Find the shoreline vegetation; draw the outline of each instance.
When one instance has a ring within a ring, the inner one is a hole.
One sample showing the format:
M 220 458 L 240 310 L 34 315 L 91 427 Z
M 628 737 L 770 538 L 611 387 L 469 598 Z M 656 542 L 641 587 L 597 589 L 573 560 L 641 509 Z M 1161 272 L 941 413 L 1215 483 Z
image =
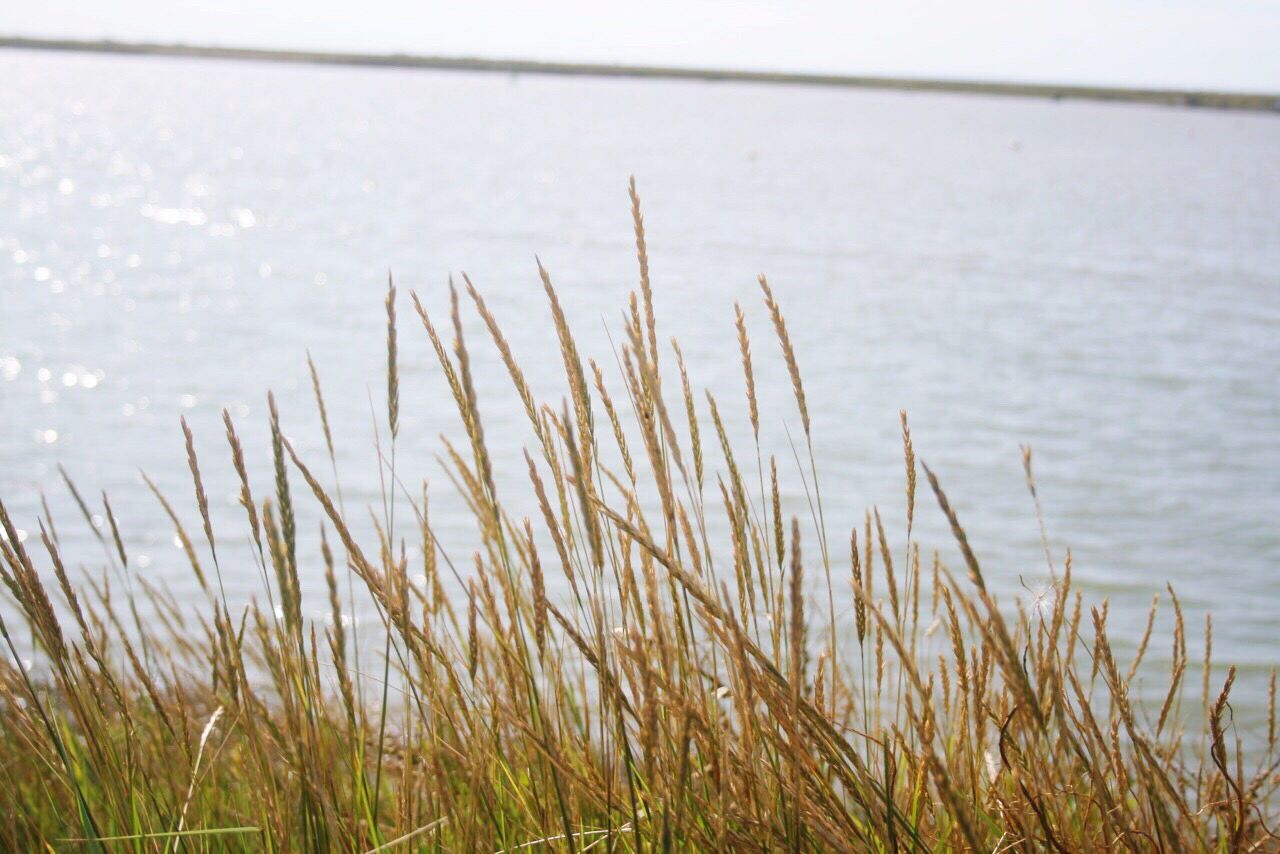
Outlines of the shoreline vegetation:
M 386 375 L 377 395 L 375 450 L 382 495 L 368 508 L 344 502 L 319 370 L 307 358 L 324 445 L 298 451 L 286 437 L 289 418 L 268 394 L 269 447 L 246 447 L 229 413 L 218 435 L 197 437 L 181 422 L 190 487 L 182 501 L 150 485 L 181 549 L 147 573 L 131 561 L 109 500 L 64 479 L 106 560 L 86 566 L 64 554 L 53 517 L 14 520 L 0 502 L 0 815 L 0 850 L 511 851 L 1273 851 L 1280 814 L 1274 670 L 1263 731 L 1238 732 L 1230 704 L 1237 671 L 1211 661 L 1212 623 L 1192 625 L 1171 588 L 1153 603 L 1145 634 L 1123 661 L 1109 639 L 1107 601 L 1088 601 L 1072 584 L 1072 557 L 1045 536 L 1029 448 L 1023 450 L 1028 506 L 1040 520 L 1045 590 L 1028 597 L 988 588 L 982 565 L 940 480 L 916 453 L 906 413 L 901 413 L 903 480 L 892 513 L 828 520 L 813 442 L 802 373 L 806 330 L 792 328 L 766 277 L 759 277 L 760 304 L 726 312 L 724 343 L 742 362 L 732 401 L 692 387 L 679 343 L 661 336 L 641 208 L 633 181 L 630 189 L 639 281 L 622 313 L 617 355 L 601 365 L 579 351 L 548 269 L 536 267 L 564 370 L 561 399 L 538 401 L 481 291 L 467 278 L 434 300 L 386 289 Z M 400 367 L 405 344 L 431 351 L 456 405 L 460 441 L 441 440 L 445 487 L 395 462 L 402 406 Z M 510 375 L 509 399 L 528 415 L 525 436 L 487 434 L 471 365 L 481 361 Z M 239 478 L 240 523 L 212 522 L 202 474 L 217 464 Z M 471 555 L 435 538 L 429 506 L 466 506 L 477 532 Z M 781 359 L 787 405 L 761 407 L 755 369 L 761 358 Z M 221 578 L 229 572 L 261 579 L 253 601 L 228 601 Z M 524 443 L 526 467 L 494 473 L 493 443 Z M 923 512 L 952 534 L 944 553 L 916 539 Z M 788 423 L 792 447 L 762 448 L 760 423 Z M 190 571 L 197 592 L 180 602 L 167 589 L 165 574 Z M 355 601 L 371 601 L 377 620 L 350 622 Z M 1165 663 L 1143 663 L 1153 645 L 1170 651 Z M 524 480 L 525 499 L 497 487 Z
M 923 92 L 989 95 L 1064 100 L 1089 100 L 1274 113 L 1280 112 L 1280 93 L 1259 93 L 1034 83 L 735 70 L 481 58 L 335 52 L 213 46 L 185 44 L 15 37 L 0 37 L 0 49 L 16 49 L 233 60 L 479 72 L 737 82 Z

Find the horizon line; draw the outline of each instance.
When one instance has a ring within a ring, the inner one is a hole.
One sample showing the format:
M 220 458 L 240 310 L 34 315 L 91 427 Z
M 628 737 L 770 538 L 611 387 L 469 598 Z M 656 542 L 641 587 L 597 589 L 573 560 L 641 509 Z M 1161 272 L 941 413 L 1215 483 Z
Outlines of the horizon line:
M 95 40 L 0 36 L 0 49 L 13 49 L 225 60 L 244 60 L 283 63 L 497 73 L 729 82 L 988 95 L 1031 98 L 1123 102 L 1169 106 L 1280 113 L 1280 94 L 1275 93 L 995 81 L 708 68 L 428 55 L 401 53 L 372 53 L 218 46 L 170 42 L 133 42 L 110 39 Z

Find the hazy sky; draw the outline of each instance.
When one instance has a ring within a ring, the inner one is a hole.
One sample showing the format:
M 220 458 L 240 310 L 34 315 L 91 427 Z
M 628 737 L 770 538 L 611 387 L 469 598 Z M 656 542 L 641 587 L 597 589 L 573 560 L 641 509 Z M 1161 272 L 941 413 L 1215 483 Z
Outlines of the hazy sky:
M 223 0 L 217 3 L 188 0 L 122 0 L 88 3 L 83 0 L 14 1 L 0 15 L 0 33 L 367 51 L 812 71 L 1280 91 L 1280 3 L 1275 0 L 824 0 L 649 0 L 621 3 L 563 0 L 444 3 L 397 0 Z

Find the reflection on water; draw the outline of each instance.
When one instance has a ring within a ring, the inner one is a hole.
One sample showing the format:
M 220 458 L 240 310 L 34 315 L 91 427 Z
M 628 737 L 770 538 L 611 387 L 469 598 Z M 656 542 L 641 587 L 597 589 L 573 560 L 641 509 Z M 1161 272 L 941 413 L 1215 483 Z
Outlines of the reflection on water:
M 897 410 L 910 410 L 917 450 L 942 476 L 993 581 L 1007 595 L 1045 580 L 1036 522 L 1021 478 L 1018 443 L 1032 443 L 1056 559 L 1073 547 L 1076 577 L 1096 596 L 1110 596 L 1114 632 L 1133 642 L 1152 596 L 1172 580 L 1194 625 L 1214 610 L 1216 652 L 1254 669 L 1275 665 L 1274 618 L 1280 599 L 1280 231 L 1280 122 L 1275 117 L 1111 105 L 716 84 L 492 76 L 4 52 L 0 61 L 0 430 L 0 494 L 29 532 L 47 492 L 66 548 L 88 560 L 99 546 L 76 519 L 55 467 L 63 463 L 89 496 L 108 490 L 138 569 L 183 595 L 193 590 L 167 522 L 136 474 L 140 465 L 175 499 L 189 500 L 178 416 L 194 426 L 220 531 L 240 530 L 218 413 L 225 406 L 242 426 L 256 471 L 266 472 L 265 389 L 275 388 L 288 430 L 305 456 L 323 453 L 304 361 L 308 347 L 323 375 L 348 505 L 378 500 L 371 408 L 381 407 L 385 271 L 444 312 L 447 275 L 465 268 L 501 319 L 537 393 L 560 399 L 559 357 L 533 266 L 535 251 L 553 272 L 585 352 L 613 365 L 610 338 L 635 275 L 624 181 L 634 171 L 644 191 L 662 330 L 681 337 L 695 386 L 712 387 L 738 433 L 746 435 L 731 312 L 742 301 L 756 337 L 766 446 L 789 458 L 786 423 L 797 424 L 754 281 L 768 271 L 791 322 L 807 384 L 830 527 L 846 531 L 872 503 L 897 520 L 904 507 Z M 440 534 L 465 554 L 470 528 L 434 458 L 438 434 L 458 431 L 423 335 L 404 323 L 400 470 L 409 484 L 431 477 Z M 525 418 L 478 323 L 470 322 L 482 411 L 501 471 L 518 484 Z M 229 595 L 245 598 L 258 584 L 248 558 L 227 561 Z M 922 538 L 951 548 L 936 511 L 921 505 Z M 799 479 L 787 485 L 792 510 L 805 512 Z

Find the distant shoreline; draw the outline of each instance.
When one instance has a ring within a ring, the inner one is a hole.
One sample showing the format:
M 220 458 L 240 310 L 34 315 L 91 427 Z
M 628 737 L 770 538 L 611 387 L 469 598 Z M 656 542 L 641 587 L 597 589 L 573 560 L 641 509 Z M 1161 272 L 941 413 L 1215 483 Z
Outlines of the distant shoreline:
M 534 61 L 526 60 L 242 48 L 163 43 L 0 37 L 0 49 L 13 49 L 276 62 L 459 71 L 736 82 L 908 91 L 996 95 L 1000 96 L 1140 103 L 1169 106 L 1280 113 L 1280 94 L 1137 88 L 823 74 Z

